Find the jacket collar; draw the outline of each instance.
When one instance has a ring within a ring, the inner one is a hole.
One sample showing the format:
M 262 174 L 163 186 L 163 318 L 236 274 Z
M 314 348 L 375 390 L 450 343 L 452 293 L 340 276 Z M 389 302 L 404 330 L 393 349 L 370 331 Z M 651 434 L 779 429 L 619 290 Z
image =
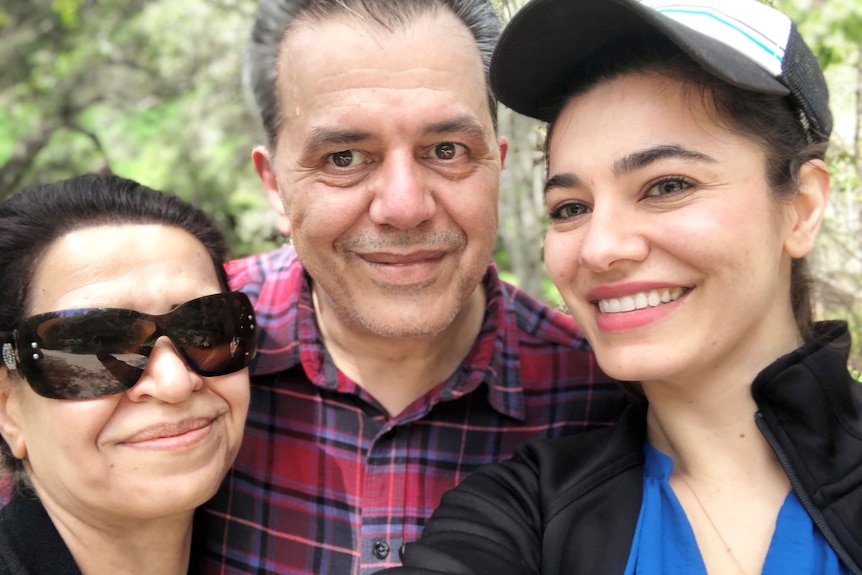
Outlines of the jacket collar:
M 782 464 L 792 476 L 791 480 L 802 501 L 809 500 L 815 508 L 812 518 L 827 529 L 857 568 L 862 564 L 862 538 L 858 532 L 859 520 L 862 515 L 862 385 L 851 377 L 847 368 L 850 340 L 845 322 L 821 322 L 816 325 L 816 336 L 812 341 L 779 359 L 761 372 L 752 384 L 752 394 L 759 407 L 760 422 Z

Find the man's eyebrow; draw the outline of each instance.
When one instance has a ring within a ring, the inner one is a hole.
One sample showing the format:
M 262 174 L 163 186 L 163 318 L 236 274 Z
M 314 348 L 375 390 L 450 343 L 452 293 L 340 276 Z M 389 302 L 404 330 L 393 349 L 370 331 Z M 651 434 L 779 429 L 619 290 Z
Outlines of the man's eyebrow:
M 487 135 L 485 128 L 477 119 L 469 115 L 464 115 L 432 123 L 424 127 L 422 132 L 427 135 L 442 135 L 456 133 L 468 133 L 483 138 Z
M 348 130 L 333 128 L 314 128 L 309 137 L 304 144 L 303 149 L 306 155 L 312 154 L 317 150 L 335 145 L 348 145 L 367 140 L 371 138 L 371 133 L 366 131 L 356 130 Z
M 694 160 L 714 163 L 717 161 L 709 155 L 699 152 L 677 145 L 663 145 L 635 152 L 624 157 L 614 162 L 613 169 L 614 175 L 618 177 L 625 175 L 659 160 L 668 159 Z

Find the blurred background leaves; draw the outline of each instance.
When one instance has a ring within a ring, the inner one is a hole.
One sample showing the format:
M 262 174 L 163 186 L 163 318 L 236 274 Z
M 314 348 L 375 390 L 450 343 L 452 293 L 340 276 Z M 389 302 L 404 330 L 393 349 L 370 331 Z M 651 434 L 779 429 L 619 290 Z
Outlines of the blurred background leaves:
M 257 0 L 0 0 L 0 200 L 27 186 L 86 172 L 110 171 L 177 194 L 203 207 L 221 223 L 235 257 L 272 248 L 286 241 L 277 233 L 248 155 L 253 146 L 265 140 L 242 83 L 242 60 Z M 817 252 L 811 257 L 817 277 L 818 315 L 848 319 L 856 337 L 852 366 L 862 372 L 862 166 L 860 127 L 862 112 L 862 0 L 770 0 L 794 18 L 827 71 L 837 127 L 828 159 L 833 173 L 832 202 Z M 545 127 L 503 108 L 500 114 L 500 131 L 509 138 L 510 148 L 501 184 L 500 229 L 495 257 L 505 277 L 554 306 L 561 301 L 544 272 L 540 249 L 547 218 L 540 198 L 544 172 L 541 150 Z M 524 0 L 497 0 L 506 19 Z

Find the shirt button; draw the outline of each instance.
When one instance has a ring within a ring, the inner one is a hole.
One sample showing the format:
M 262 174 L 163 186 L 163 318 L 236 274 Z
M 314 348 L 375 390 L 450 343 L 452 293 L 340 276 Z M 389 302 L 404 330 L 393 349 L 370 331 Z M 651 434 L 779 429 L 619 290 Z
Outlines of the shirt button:
M 378 559 L 382 560 L 388 557 L 390 550 L 390 546 L 385 540 L 379 540 L 374 543 L 373 548 L 373 553 Z

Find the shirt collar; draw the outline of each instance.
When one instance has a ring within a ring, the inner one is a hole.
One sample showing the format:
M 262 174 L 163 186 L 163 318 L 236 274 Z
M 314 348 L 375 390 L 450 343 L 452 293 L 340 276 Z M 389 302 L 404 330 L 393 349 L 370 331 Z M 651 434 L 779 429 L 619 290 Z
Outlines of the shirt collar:
M 483 280 L 487 301 L 484 320 L 474 346 L 457 370 L 440 390 L 440 401 L 458 398 L 474 391 L 482 384 L 486 384 L 489 403 L 500 413 L 520 420 L 525 418 L 524 396 L 520 378 L 520 361 L 517 319 L 510 288 L 501 281 L 495 265 L 491 263 Z
M 487 296 L 485 315 L 476 341 L 465 359 L 448 380 L 411 407 L 403 416 L 416 416 L 427 412 L 438 402 L 456 399 L 477 390 L 482 384 L 486 384 L 489 404 L 500 413 L 522 421 L 525 417 L 524 397 L 520 379 L 520 363 L 517 320 L 510 288 L 500 280 L 496 267 L 492 262 L 482 280 Z M 255 310 L 281 309 L 280 314 L 269 316 L 258 311 L 258 320 L 262 333 L 258 355 L 252 366 L 252 375 L 273 374 L 290 369 L 301 363 L 308 378 L 316 386 L 345 393 L 358 393 L 357 386 L 336 369 L 320 338 L 314 312 L 310 279 L 296 258 L 280 262 L 291 269 L 279 278 L 278 289 L 262 289 Z M 292 301 L 285 306 L 283 300 L 289 297 Z

